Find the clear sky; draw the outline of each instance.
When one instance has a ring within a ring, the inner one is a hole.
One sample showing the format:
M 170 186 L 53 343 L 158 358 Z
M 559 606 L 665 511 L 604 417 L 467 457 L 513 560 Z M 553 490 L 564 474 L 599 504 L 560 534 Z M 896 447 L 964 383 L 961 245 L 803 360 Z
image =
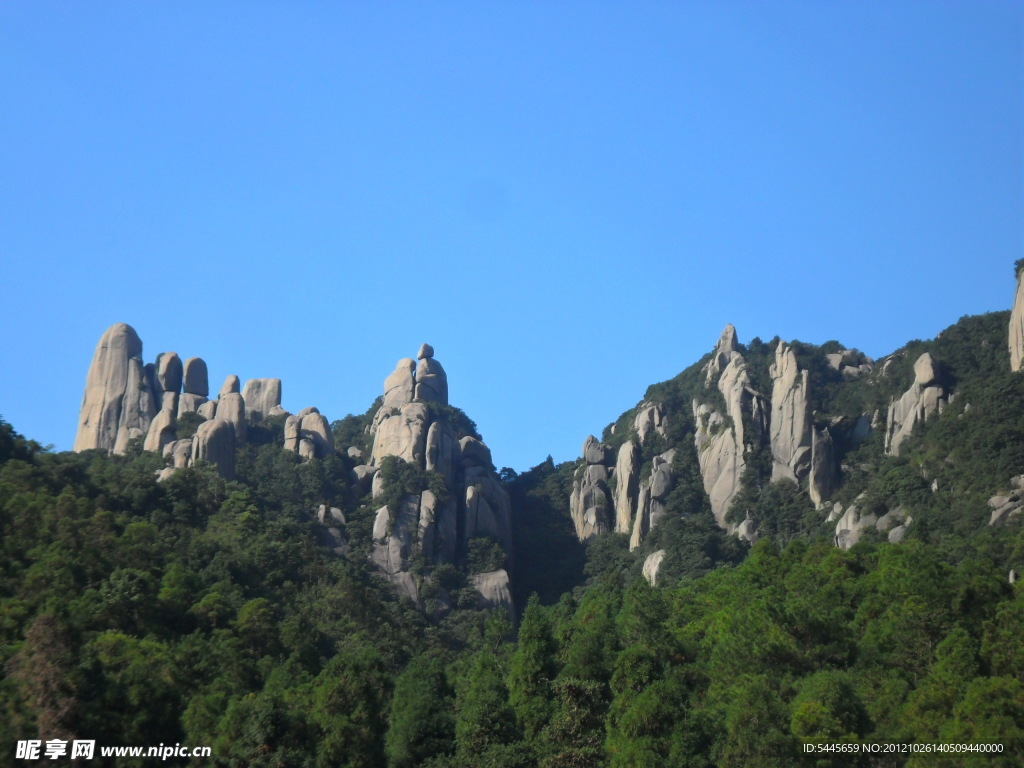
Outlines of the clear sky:
M 648 384 L 672 377 L 712 347 L 726 321 L 736 324 L 741 342 L 753 337 L 840 341 L 878 357 L 914 338 L 929 338 L 962 315 L 1009 308 L 1013 297 L 1013 262 L 1024 255 L 1024 6 L 1019 2 L 414 2 L 362 3 L 176 2 L 0 2 L 0 415 L 32 439 L 70 449 L 90 355 L 105 327 L 122 320 L 139 331 L 147 362 L 166 349 L 207 360 L 214 389 L 229 375 L 282 377 L 286 409 L 315 405 L 332 420 L 367 408 L 396 362 L 429 341 L 448 373 L 452 401 L 475 419 L 498 464 L 525 470 L 551 453 L 558 462 L 578 456 L 583 440 L 640 400 Z

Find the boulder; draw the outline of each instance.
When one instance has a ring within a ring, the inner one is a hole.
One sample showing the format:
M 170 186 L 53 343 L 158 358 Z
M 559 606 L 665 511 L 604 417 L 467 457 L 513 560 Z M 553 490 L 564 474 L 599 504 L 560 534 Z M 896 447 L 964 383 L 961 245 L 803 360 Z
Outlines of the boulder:
M 415 400 L 430 402 L 436 402 L 446 405 L 448 404 L 448 388 L 447 375 L 439 362 L 431 357 L 425 357 L 420 360 L 415 373 Z
M 240 393 L 240 381 L 238 375 L 232 374 L 227 376 L 217 396 L 222 396 L 228 394 L 236 394 Z
M 358 488 L 360 493 L 365 493 L 370 487 L 376 470 L 368 465 L 358 465 L 351 470 L 350 476 L 353 482 Z
M 209 421 L 199 424 L 192 442 L 192 463 L 202 460 L 214 464 L 221 475 L 227 479 L 233 479 L 235 474 L 235 458 L 236 434 L 231 422 L 220 418 Z
M 221 394 L 218 400 L 215 420 L 229 423 L 234 429 L 236 440 L 240 442 L 244 441 L 247 433 L 246 410 L 246 404 L 242 395 L 235 393 Z
M 465 436 L 459 442 L 459 451 L 461 458 L 462 467 L 483 467 L 489 469 L 493 467 L 491 453 L 488 447 L 481 441 L 469 436 Z
M 316 457 L 324 458 L 333 454 L 334 448 L 333 434 L 332 434 L 326 417 L 315 411 L 306 414 L 302 417 L 300 425 L 300 438 L 309 440 L 313 443 Z
M 652 553 L 645 559 L 642 570 L 643 576 L 652 587 L 657 586 L 657 576 L 661 565 L 667 553 L 663 548 Z
M 188 413 L 198 412 L 201 406 L 209 401 L 205 396 L 186 392 L 180 395 L 178 399 L 177 411 L 176 412 L 178 417 Z
M 180 393 L 183 379 L 183 364 L 176 352 L 163 352 L 156 357 L 155 368 L 156 383 L 159 391 L 166 392 Z
M 434 348 L 429 344 L 425 343 L 421 345 L 421 346 L 419 351 L 416 358 L 420 360 L 432 358 L 434 354 Z
M 371 465 L 377 467 L 385 456 L 394 455 L 422 470 L 425 465 L 426 436 L 429 425 L 429 407 L 423 403 L 409 402 L 402 406 L 397 413 L 391 414 L 391 407 L 385 406 L 380 410 L 388 412 L 379 424 L 375 437 L 371 459 Z
M 509 574 L 503 568 L 495 571 L 476 574 L 471 579 L 472 585 L 480 595 L 479 602 L 480 607 L 490 609 L 501 608 L 507 611 L 514 619 L 514 610 L 510 588 Z
M 147 433 L 143 447 L 148 451 L 161 452 L 165 445 L 175 440 L 176 416 L 173 411 L 161 410 L 154 418 Z
M 637 432 L 640 444 L 643 445 L 649 434 L 654 433 L 666 438 L 666 419 L 663 406 L 659 404 L 648 404 L 642 403 L 638 408 L 634 421 L 634 427 Z
M 581 450 L 582 456 L 588 465 L 608 464 L 608 453 L 606 449 L 593 435 L 589 435 L 586 439 Z
M 415 393 L 415 378 L 416 364 L 410 357 L 399 360 L 393 372 L 387 376 L 384 382 L 384 392 L 383 407 L 392 407 L 399 408 L 413 400 Z
M 297 454 L 299 445 L 302 418 L 297 415 L 291 415 L 286 418 L 283 431 L 285 433 L 283 449 Z
M 242 391 L 242 396 L 245 402 L 245 413 L 249 423 L 255 424 L 260 422 L 269 415 L 270 411 L 276 406 L 281 406 L 281 379 L 275 378 L 247 379 Z
M 317 457 L 317 447 L 315 442 L 309 438 L 303 437 L 299 439 L 298 448 L 298 455 L 304 460 L 309 460 Z
M 208 400 L 197 408 L 197 413 L 201 416 L 208 420 L 213 420 L 216 416 L 218 400 Z
M 198 357 L 192 357 L 185 360 L 183 366 L 183 391 L 187 394 L 201 396 L 205 399 L 209 394 L 209 386 L 207 365 L 204 360 Z
M 600 464 L 591 464 L 577 470 L 570 499 L 570 512 L 579 540 L 584 542 L 597 535 L 614 530 L 615 524 L 613 517 L 613 504 L 607 482 L 608 476 L 608 468 Z

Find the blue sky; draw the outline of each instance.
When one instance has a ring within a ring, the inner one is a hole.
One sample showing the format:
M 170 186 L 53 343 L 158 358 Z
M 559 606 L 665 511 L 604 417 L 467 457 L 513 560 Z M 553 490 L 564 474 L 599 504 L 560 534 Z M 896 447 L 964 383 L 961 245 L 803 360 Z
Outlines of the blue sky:
M 648 384 L 671 377 L 709 350 L 727 321 L 741 336 L 842 342 L 879 357 L 912 338 L 929 338 L 961 316 L 1010 307 L 1013 262 L 1024 255 L 1024 5 L 1004 2 L 664 3 L 582 2 L 237 3 L 0 2 L 0 414 L 26 436 L 69 449 L 91 352 L 105 327 L 122 320 L 138 329 L 147 362 L 164 349 L 207 360 L 214 388 L 228 375 L 280 377 L 289 410 L 315 405 L 331 419 L 367 409 L 395 362 L 429 341 L 448 373 L 452 401 L 476 420 L 498 463 L 523 470 L 552 454 L 558 462 L 576 457 L 582 442 L 640 399 Z

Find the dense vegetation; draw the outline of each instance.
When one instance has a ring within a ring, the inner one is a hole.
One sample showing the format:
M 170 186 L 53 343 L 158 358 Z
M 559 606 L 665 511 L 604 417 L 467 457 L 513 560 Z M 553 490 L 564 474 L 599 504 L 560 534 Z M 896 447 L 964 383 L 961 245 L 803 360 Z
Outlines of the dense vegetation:
M 913 437 L 900 457 L 884 456 L 879 432 L 862 445 L 839 443 L 847 473 L 836 499 L 887 509 L 902 504 L 916 519 L 905 542 L 894 546 L 869 535 L 849 551 L 834 549 L 825 516 L 794 483 L 766 483 L 763 457 L 752 457 L 741 504 L 759 520 L 765 538 L 750 548 L 714 525 L 693 451 L 676 450 L 669 514 L 635 553 L 615 534 L 579 545 L 566 511 L 575 466 L 549 460 L 523 473 L 501 470 L 514 513 L 514 552 L 495 551 L 485 540 L 471 542 L 457 567 L 434 569 L 456 610 L 442 617 L 418 611 L 375 574 L 366 557 L 376 507 L 348 478 L 354 461 L 344 454 L 305 463 L 281 449 L 281 424 L 266 422 L 239 451 L 237 480 L 228 483 L 203 464 L 155 482 L 161 458 L 132 446 L 127 455 L 51 453 L 0 420 L 0 751 L 9 762 L 18 738 L 91 738 L 104 745 L 212 745 L 215 758 L 194 764 L 237 766 L 546 766 L 820 766 L 963 765 L 964 757 L 805 753 L 803 744 L 1000 743 L 1005 751 L 987 764 L 1011 766 L 1024 762 L 1024 594 L 1006 578 L 1010 569 L 1024 570 L 1024 535 L 1019 524 L 990 530 L 986 499 L 1024 469 L 1024 376 L 1010 374 L 1005 361 L 1005 313 L 964 319 L 931 342 L 913 342 L 895 354 L 886 372 L 845 383 L 822 361 L 834 345 L 796 347 L 816 386 L 816 419 L 835 425 L 885 405 L 907 387 L 914 358 L 927 349 L 939 360 L 955 400 Z M 691 399 L 703 386 L 699 363 L 646 393 L 669 411 L 668 433 L 645 442 L 643 465 L 671 446 L 692 445 Z M 465 573 L 511 563 L 517 618 L 479 610 Z M 334 554 L 314 513 L 321 503 L 344 510 L 349 556 Z M 332 424 L 338 445 L 366 449 L 371 410 Z M 390 488 L 445 491 L 430 474 L 389 461 Z M 776 343 L 754 340 L 742 349 L 759 389 Z M 641 563 L 654 549 L 667 549 L 657 589 L 640 578 Z M 604 437 L 610 444 L 625 439 L 634 411 L 627 411 Z M 456 408 L 446 414 L 464 435 L 476 426 Z

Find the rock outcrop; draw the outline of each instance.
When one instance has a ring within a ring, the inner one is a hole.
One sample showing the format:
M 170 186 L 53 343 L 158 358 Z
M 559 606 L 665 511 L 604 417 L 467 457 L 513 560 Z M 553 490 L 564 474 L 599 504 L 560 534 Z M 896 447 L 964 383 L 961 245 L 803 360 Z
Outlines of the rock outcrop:
M 714 405 L 695 399 L 692 404 L 695 427 L 694 439 L 703 482 L 715 518 L 720 526 L 730 531 L 734 528 L 725 519 L 732 501 L 739 490 L 747 449 L 763 443 L 769 432 L 769 404 L 766 397 L 752 387 L 745 360 L 737 349 L 736 331 L 732 325 L 727 324 L 705 369 L 705 388 L 715 385 L 725 401 L 725 413 L 721 413 Z M 748 423 L 752 432 L 747 434 Z
M 1015 372 L 1020 370 L 1024 361 L 1024 268 L 1018 268 L 1016 292 L 1011 312 L 1009 328 L 1009 349 L 1011 370 Z
M 809 395 L 809 372 L 798 368 L 796 355 L 786 343 L 780 341 L 775 352 L 775 361 L 769 369 L 773 383 L 771 405 L 771 422 L 772 480 L 787 479 L 798 482 L 810 471 L 812 444 L 812 419 Z
M 97 345 L 88 370 L 76 437 L 73 446 L 75 452 L 94 449 L 123 452 L 130 438 L 144 437 L 157 410 L 150 385 L 142 361 L 142 343 L 134 329 L 125 323 L 117 323 L 106 330 Z
M 206 461 L 215 465 L 219 473 L 227 479 L 233 479 L 235 475 L 235 461 L 236 433 L 232 424 L 228 421 L 220 419 L 200 423 L 192 440 L 192 447 L 191 462 Z
M 639 547 L 649 531 L 653 529 L 664 516 L 666 512 L 665 502 L 675 483 L 675 475 L 672 465 L 675 453 L 675 448 L 653 458 L 650 478 L 641 484 L 638 497 L 637 510 L 630 541 L 631 551 Z
M 570 502 L 570 512 L 579 541 L 586 541 L 595 536 L 615 529 L 614 507 L 608 483 L 610 476 L 608 463 L 609 451 L 591 434 L 583 444 L 582 453 L 585 463 L 575 473 Z
M 260 378 L 247 380 L 242 391 L 242 397 L 245 402 L 245 415 L 250 424 L 257 424 L 270 415 L 272 410 L 280 406 L 282 393 L 281 380 L 277 378 Z
M 988 500 L 988 505 L 992 511 L 990 516 L 989 525 L 993 527 L 999 527 L 1015 520 L 1019 520 L 1024 509 L 1024 475 L 1020 475 L 1011 479 L 1011 490 L 999 493 Z
M 242 393 L 238 376 L 227 376 L 216 400 L 209 400 L 209 375 L 206 362 L 198 357 L 190 357 L 183 362 L 176 352 L 161 352 L 154 362 L 144 365 L 142 361 L 142 343 L 134 329 L 122 322 L 108 328 L 98 343 L 88 371 L 74 451 L 97 449 L 123 454 L 132 438 L 142 438 L 144 451 L 166 451 L 168 446 L 186 444 L 177 440 L 178 421 L 187 414 L 198 414 L 205 422 L 224 422 L 233 432 L 233 447 L 247 439 L 249 426 L 269 417 L 290 415 L 281 406 L 281 380 L 269 378 L 248 380 Z M 187 451 L 174 450 L 174 464 L 157 473 L 162 480 L 190 463 L 194 454 L 234 475 L 234 457 L 227 458 L 223 427 L 206 427 L 201 435 L 197 432 Z M 333 451 L 333 440 L 327 420 L 313 407 L 300 413 L 293 449 L 307 458 L 327 456 Z
M 662 563 L 667 553 L 665 549 L 659 549 L 651 554 L 645 559 L 642 570 L 643 576 L 652 587 L 657 585 L 657 577 Z
M 899 455 L 900 446 L 912 433 L 914 428 L 932 416 L 941 413 L 948 400 L 947 392 L 940 380 L 940 371 L 932 356 L 926 352 L 919 357 L 914 365 L 914 383 L 898 400 L 894 398 L 889 405 L 885 441 L 885 451 L 892 455 Z
M 635 441 L 630 439 L 620 446 L 617 457 L 614 475 L 616 479 L 615 502 L 614 506 L 616 514 L 615 531 L 619 533 L 630 534 L 633 527 L 633 521 L 637 511 L 640 487 L 639 486 L 640 456 L 639 449 Z
M 448 410 L 436 407 L 448 403 L 447 375 L 433 356 L 433 348 L 424 344 L 419 351 L 420 366 L 410 358 L 402 358 L 384 381 L 384 402 L 375 415 L 371 427 L 374 439 L 369 462 L 353 469 L 353 481 L 376 497 L 386 490 L 381 468 L 384 459 L 395 456 L 422 471 L 438 473 L 448 493 L 441 498 L 428 489 L 417 495 L 405 494 L 397 511 L 382 507 L 375 520 L 372 559 L 385 576 L 414 601 L 421 605 L 421 587 L 432 583 L 432 568 L 443 563 L 454 563 L 472 539 L 484 537 L 497 542 L 506 554 L 512 553 L 511 508 L 509 499 L 494 470 L 489 448 L 473 435 L 459 435 L 448 416 Z M 478 575 L 480 598 L 489 604 L 505 604 L 500 583 L 503 578 L 507 593 L 508 572 L 503 569 Z M 411 557 L 426 565 L 416 576 L 411 571 Z

